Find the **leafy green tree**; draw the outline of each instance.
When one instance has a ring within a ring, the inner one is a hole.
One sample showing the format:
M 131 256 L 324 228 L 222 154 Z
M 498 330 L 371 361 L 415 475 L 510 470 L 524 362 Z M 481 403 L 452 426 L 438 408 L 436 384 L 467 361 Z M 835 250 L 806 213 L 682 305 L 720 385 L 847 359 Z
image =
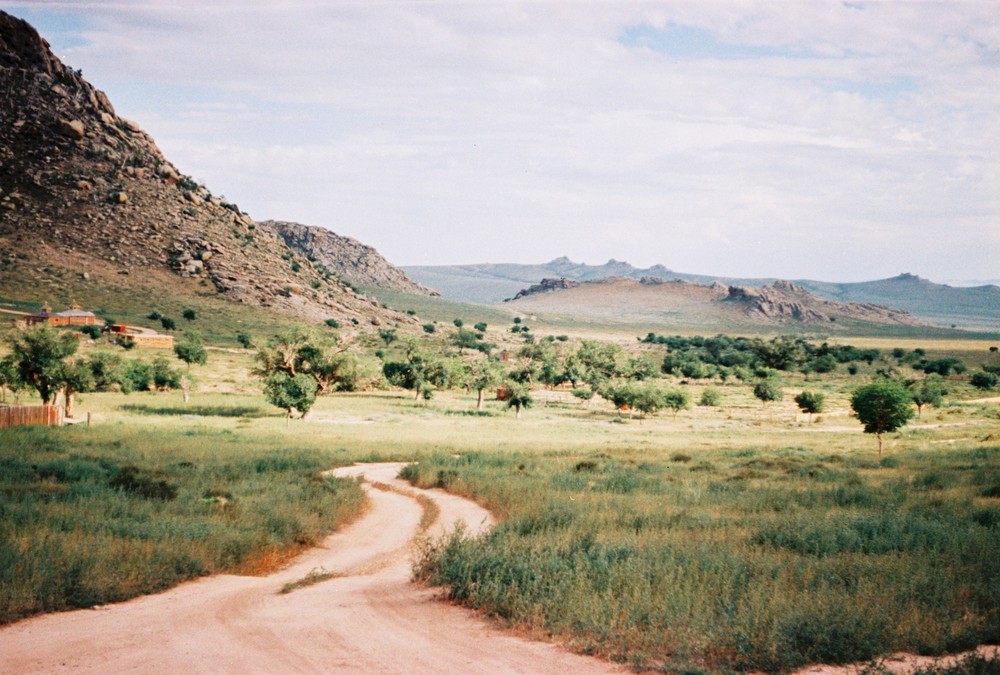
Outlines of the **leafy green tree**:
M 77 341 L 72 333 L 57 331 L 46 325 L 41 324 L 15 334 L 7 340 L 11 350 L 12 365 L 19 380 L 37 391 L 44 405 L 50 403 L 64 383 L 64 360 L 75 353 L 78 347 Z
M 810 423 L 812 422 L 812 415 L 820 413 L 824 410 L 825 398 L 823 393 L 805 390 L 795 396 L 794 400 L 801 411 L 808 414 Z
M 100 327 L 96 325 L 86 325 L 80 328 L 80 332 L 88 336 L 92 340 L 97 340 L 102 336 L 102 332 Z
M 100 350 L 91 352 L 88 357 L 87 362 L 94 380 L 94 391 L 103 392 L 112 391 L 121 385 L 121 378 L 120 369 L 122 360 L 120 355 L 109 351 Z
M 469 388 L 477 392 L 477 400 L 476 411 L 482 411 L 484 406 L 484 390 L 497 386 L 502 382 L 505 374 L 502 364 L 491 359 L 480 359 L 471 364 L 467 383 Z
M 628 410 L 630 418 L 634 407 L 636 392 L 636 387 L 632 382 L 624 380 L 614 380 L 604 384 L 599 390 L 601 397 L 611 402 L 620 416 L 622 410 Z
M 124 362 L 119 370 L 122 392 L 127 394 L 136 391 L 146 391 L 150 390 L 152 380 L 153 372 L 151 365 L 139 359 L 131 359 Z
M 166 358 L 161 356 L 154 359 L 151 365 L 152 373 L 152 384 L 158 390 L 164 391 L 180 388 L 182 376 L 180 372 L 170 367 L 170 361 Z
M 640 415 L 640 422 L 646 414 L 654 415 L 666 405 L 666 394 L 660 384 L 654 381 L 645 381 L 635 387 L 632 402 L 634 409 L 639 411 Z
M 422 327 L 423 331 L 428 334 L 432 334 L 436 332 L 436 326 L 432 323 L 425 323 Z
M 943 397 L 947 393 L 944 380 L 940 375 L 933 373 L 927 375 L 922 379 L 911 382 L 908 386 L 913 402 L 917 408 L 917 416 L 920 417 L 922 413 L 922 408 L 926 405 L 931 405 L 935 407 L 940 407 L 943 401 Z
M 487 323 L 483 322 L 479 322 L 474 325 L 475 330 L 481 333 L 485 333 L 488 327 Z
M 753 392 L 754 396 L 762 401 L 762 405 L 766 405 L 767 402 L 774 401 L 780 401 L 783 396 L 783 390 L 780 381 L 775 378 L 765 378 L 760 380 L 754 385 Z
M 983 370 L 972 373 L 970 380 L 970 384 L 979 389 L 986 391 L 995 388 L 1000 380 L 996 374 Z
M 8 356 L 0 360 L 0 402 L 6 402 L 7 393 L 10 392 L 15 394 L 22 389 L 25 385 L 19 377 L 12 355 Z
M 851 396 L 851 406 L 856 416 L 863 425 L 865 433 L 874 433 L 878 440 L 879 455 L 882 455 L 882 434 L 893 432 L 906 424 L 913 416 L 913 411 L 910 405 L 913 396 L 902 384 L 888 379 L 859 387 Z
M 176 324 L 175 320 L 169 317 L 160 317 L 161 326 L 166 330 L 176 330 Z
M 196 318 L 196 314 L 195 310 L 189 308 L 183 310 L 182 315 L 183 318 L 188 321 L 194 321 Z
M 505 402 L 509 408 L 515 408 L 515 418 L 520 419 L 522 409 L 530 408 L 533 403 L 530 388 L 527 384 L 508 381 L 504 387 L 506 391 L 506 397 Z
M 479 336 L 475 332 L 459 327 L 456 331 L 451 335 L 449 339 L 452 345 L 456 346 L 461 354 L 464 349 L 478 349 L 480 344 Z
M 252 347 L 252 339 L 249 334 L 243 332 L 239 332 L 236 337 L 237 342 L 244 348 L 248 349 Z
M 174 345 L 174 351 L 178 358 L 186 363 L 188 371 L 190 368 L 191 364 L 203 365 L 207 362 L 208 354 L 207 350 L 204 345 L 200 333 L 194 330 L 188 330 L 184 334 Z
M 465 325 L 464 324 L 463 320 L 459 319 L 454 319 L 453 323 L 456 328 L 461 328 Z
M 698 403 L 699 406 L 716 407 L 720 405 L 721 401 L 721 393 L 716 387 L 708 387 L 703 390 Z
M 65 399 L 65 413 L 67 418 L 74 418 L 75 394 L 94 390 L 95 382 L 91 369 L 85 359 L 77 359 L 72 362 L 64 362 L 62 366 L 63 371 L 61 377 Z
M 255 374 L 264 378 L 277 371 L 283 371 L 293 378 L 305 367 L 303 354 L 311 343 L 312 336 L 300 328 L 296 327 L 269 339 L 264 347 L 260 348 L 256 356 L 257 365 L 254 370 Z
M 275 371 L 264 379 L 264 393 L 269 403 L 286 411 L 286 424 L 291 417 L 293 409 L 299 411 L 303 419 L 315 401 L 316 393 L 318 386 L 316 380 L 303 372 L 291 377 L 286 371 Z
M 674 388 L 665 392 L 664 397 L 664 405 L 672 410 L 675 417 L 679 411 L 688 409 L 690 406 L 690 398 L 687 392 L 681 389 Z
M 398 339 L 397 333 L 396 329 L 379 329 L 378 332 L 379 337 L 384 343 L 387 347 Z

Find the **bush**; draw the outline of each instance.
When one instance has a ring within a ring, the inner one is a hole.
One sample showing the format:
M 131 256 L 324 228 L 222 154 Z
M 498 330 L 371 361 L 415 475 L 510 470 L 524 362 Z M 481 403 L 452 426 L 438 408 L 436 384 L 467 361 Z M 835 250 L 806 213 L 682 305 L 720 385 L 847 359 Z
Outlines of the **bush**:
M 196 318 L 196 314 L 195 310 L 188 308 L 189 309 L 184 309 L 182 313 L 182 317 L 186 320 L 190 321 L 194 321 Z
M 975 387 L 982 390 L 993 390 L 1000 380 L 997 375 L 984 370 L 975 372 L 970 376 L 970 384 Z
M 707 387 L 702 393 L 698 403 L 699 406 L 716 407 L 721 404 L 721 393 L 716 387 Z
M 422 327 L 424 332 L 428 334 L 433 334 L 436 330 L 436 326 L 432 323 L 425 323 Z
M 336 329 L 340 327 L 339 321 L 333 318 L 325 319 L 325 323 L 328 327 Z
M 82 327 L 79 331 L 90 338 L 90 339 L 95 340 L 99 339 L 103 335 L 100 327 L 96 325 L 88 325 Z
M 160 317 L 160 321 L 163 329 L 168 330 L 176 330 L 176 323 L 174 319 L 167 317 Z

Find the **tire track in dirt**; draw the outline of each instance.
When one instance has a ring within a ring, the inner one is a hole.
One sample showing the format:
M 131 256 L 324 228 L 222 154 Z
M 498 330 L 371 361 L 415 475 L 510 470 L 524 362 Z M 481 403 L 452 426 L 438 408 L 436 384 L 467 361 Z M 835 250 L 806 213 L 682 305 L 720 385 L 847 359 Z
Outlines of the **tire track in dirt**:
M 490 514 L 473 502 L 438 490 L 419 490 L 395 478 L 402 463 L 348 466 L 334 471 L 337 476 L 357 476 L 392 487 L 391 491 L 366 488 L 371 507 L 362 518 L 296 559 L 291 566 L 267 577 L 216 576 L 190 582 L 165 592 L 115 605 L 36 617 L 0 629 L 0 673 L 109 672 L 176 673 L 338 672 L 343 673 L 527 673 L 572 672 L 576 675 L 627 671 L 620 667 L 592 658 L 573 654 L 555 645 L 527 640 L 495 629 L 470 611 L 439 601 L 440 592 L 410 583 L 410 554 L 419 531 L 422 508 L 415 497 L 422 494 L 436 503 L 440 514 L 427 533 L 435 538 L 462 522 L 471 534 L 492 526 Z M 319 570 L 335 577 L 282 595 L 282 587 Z

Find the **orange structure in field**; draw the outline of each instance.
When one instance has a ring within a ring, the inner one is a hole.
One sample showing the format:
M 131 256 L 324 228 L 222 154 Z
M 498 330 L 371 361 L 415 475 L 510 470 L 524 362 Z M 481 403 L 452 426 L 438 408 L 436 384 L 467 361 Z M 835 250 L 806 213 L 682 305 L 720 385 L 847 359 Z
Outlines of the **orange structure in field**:
M 53 313 L 50 306 L 45 305 L 39 313 L 26 316 L 24 320 L 29 326 L 39 323 L 47 323 L 53 327 L 97 325 L 99 320 L 93 313 L 82 309 L 79 305 L 73 302 L 67 310 Z

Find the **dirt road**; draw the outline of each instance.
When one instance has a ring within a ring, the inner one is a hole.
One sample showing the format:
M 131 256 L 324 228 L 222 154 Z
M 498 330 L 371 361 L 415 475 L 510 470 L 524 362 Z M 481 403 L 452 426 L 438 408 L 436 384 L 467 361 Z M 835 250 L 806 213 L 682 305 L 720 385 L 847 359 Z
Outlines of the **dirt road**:
M 368 488 L 371 510 L 358 522 L 326 539 L 321 546 L 298 558 L 292 566 L 268 577 L 217 576 L 192 582 L 163 593 L 111 606 L 36 617 L 0 630 L 0 673 L 76 672 L 211 673 L 346 672 L 369 673 L 603 673 L 627 671 L 592 658 L 575 655 L 553 645 L 525 640 L 494 629 L 467 610 L 439 601 L 435 592 L 410 583 L 411 548 L 423 513 L 413 488 L 395 478 L 400 464 L 374 464 L 336 470 L 338 476 L 360 475 L 406 493 Z M 440 534 L 462 520 L 473 533 L 491 525 L 490 514 L 472 502 L 435 490 L 418 492 L 435 501 L 441 514 L 429 534 Z M 281 595 L 283 585 L 300 580 L 316 570 L 332 573 L 337 577 Z

